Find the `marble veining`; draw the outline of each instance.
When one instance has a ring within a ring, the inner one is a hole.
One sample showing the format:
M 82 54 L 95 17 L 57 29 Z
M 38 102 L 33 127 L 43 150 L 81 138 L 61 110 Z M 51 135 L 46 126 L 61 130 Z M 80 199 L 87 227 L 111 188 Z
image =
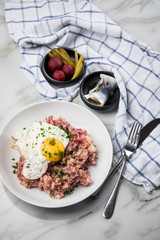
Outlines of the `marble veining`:
M 146 193 L 143 187 L 132 184 L 124 179 L 122 180 L 113 217 L 109 220 L 104 219 L 102 215 L 103 209 L 115 182 L 117 178 L 117 173 L 109 184 L 105 185 L 98 199 L 94 200 L 89 198 L 78 204 L 66 208 L 58 209 L 49 209 L 37 207 L 24 202 L 13 195 L 0 180 L 0 240 L 39 240 L 43 239 L 70 240 L 80 240 L 84 239 L 101 240 L 159 240 L 160 230 L 160 188 L 150 194 Z M 8 34 L 8 30 L 5 22 L 4 11 L 4 1 L 0 1 L 0 30 L 1 34 L 0 41 L 0 63 L 1 81 L 0 79 L 1 88 L 0 101 L 1 105 L 0 112 L 0 132 L 4 125 L 14 113 L 33 103 L 39 102 L 44 100 L 37 92 L 22 73 L 20 69 L 23 59 L 19 52 L 19 48 Z M 155 51 L 160 51 L 160 0 L 93 0 L 92 2 L 101 9 L 127 32 L 131 34 L 136 38 L 146 43 Z M 106 114 L 92 110 L 90 110 L 100 118 L 107 128 L 111 137 L 114 130 L 114 123 L 116 112 Z M 72 102 L 86 107 L 78 95 Z

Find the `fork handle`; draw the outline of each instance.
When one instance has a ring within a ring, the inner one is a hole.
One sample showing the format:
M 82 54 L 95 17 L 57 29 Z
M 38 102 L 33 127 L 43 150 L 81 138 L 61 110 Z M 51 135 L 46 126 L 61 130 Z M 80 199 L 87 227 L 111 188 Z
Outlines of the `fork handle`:
M 121 165 L 123 162 L 123 161 L 125 158 L 124 154 L 122 154 L 118 161 L 109 172 L 106 178 L 102 184 L 90 197 L 90 198 L 95 199 L 97 199 L 99 196 L 99 194 L 101 190 L 105 184 L 114 174 Z
M 118 190 L 119 186 L 123 171 L 126 161 L 127 158 L 125 156 L 125 160 L 123 161 L 122 168 L 121 167 L 120 173 L 114 188 L 111 194 L 109 199 L 108 200 L 107 204 L 106 204 L 104 209 L 103 216 L 104 218 L 109 219 L 111 218 L 114 211 L 116 201 L 117 195 Z

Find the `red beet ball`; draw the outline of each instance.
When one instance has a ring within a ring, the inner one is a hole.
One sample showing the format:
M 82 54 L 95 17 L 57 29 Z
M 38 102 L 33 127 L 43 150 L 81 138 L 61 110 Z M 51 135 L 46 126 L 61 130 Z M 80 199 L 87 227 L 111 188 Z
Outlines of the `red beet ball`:
M 65 74 L 64 72 L 60 70 L 55 70 L 57 71 L 54 71 L 53 75 L 53 79 L 60 81 L 65 81 L 65 77 L 66 79 Z
M 60 59 L 57 57 L 52 57 L 54 58 L 50 58 L 48 62 L 48 66 L 49 70 L 54 72 L 56 70 L 61 70 L 63 66 L 63 64 L 61 60 L 62 59 Z
M 62 71 L 67 75 L 65 76 L 71 77 L 73 75 L 74 71 L 74 69 L 72 65 L 67 64 L 63 66 Z

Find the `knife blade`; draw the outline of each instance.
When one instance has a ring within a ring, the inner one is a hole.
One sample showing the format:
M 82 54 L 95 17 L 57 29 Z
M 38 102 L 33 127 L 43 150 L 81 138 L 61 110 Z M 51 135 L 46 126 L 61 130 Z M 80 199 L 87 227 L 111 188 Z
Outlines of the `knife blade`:
M 157 126 L 159 123 L 160 125 L 160 118 L 156 118 L 158 119 L 155 119 L 151 121 L 147 124 L 141 129 L 141 132 L 138 144 L 138 145 L 137 149 L 143 142 Z M 104 185 L 114 174 L 117 170 L 122 164 L 124 159 L 123 155 L 113 167 L 108 174 L 106 178 L 102 184 L 90 197 L 90 198 L 94 199 L 98 198 L 100 190 L 101 190 Z
M 156 128 L 159 123 L 160 125 L 160 118 L 156 118 L 158 119 L 155 119 L 151 121 L 147 124 L 141 129 L 141 132 L 138 144 L 138 148 L 142 143 L 150 134 L 154 129 L 155 128 Z

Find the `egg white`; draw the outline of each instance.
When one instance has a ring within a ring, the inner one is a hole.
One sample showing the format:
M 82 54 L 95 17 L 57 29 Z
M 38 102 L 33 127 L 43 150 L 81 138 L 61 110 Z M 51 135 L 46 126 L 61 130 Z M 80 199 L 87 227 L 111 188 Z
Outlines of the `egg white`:
M 25 161 L 23 167 L 23 175 L 25 178 L 32 179 L 37 179 L 39 178 L 47 171 L 48 165 L 51 162 L 45 158 L 42 154 L 41 152 L 41 148 L 42 142 L 49 138 L 56 138 L 61 141 L 64 147 L 65 148 L 66 148 L 69 142 L 68 136 L 66 132 L 58 127 L 48 123 L 39 121 L 40 122 L 35 122 L 29 130 L 24 129 L 21 131 L 13 135 L 13 138 L 16 139 L 16 145 L 18 148 L 21 154 L 25 159 Z

